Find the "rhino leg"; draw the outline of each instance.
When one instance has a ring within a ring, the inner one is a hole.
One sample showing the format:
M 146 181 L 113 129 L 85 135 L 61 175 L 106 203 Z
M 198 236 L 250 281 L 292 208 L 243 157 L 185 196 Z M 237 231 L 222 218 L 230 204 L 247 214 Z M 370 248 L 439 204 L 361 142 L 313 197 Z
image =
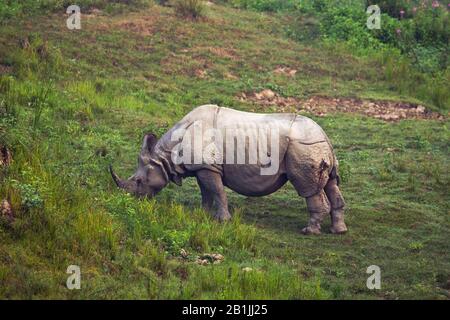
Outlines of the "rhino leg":
M 342 195 L 338 186 L 337 179 L 333 178 L 335 179 L 330 179 L 325 187 L 325 191 L 328 198 L 331 204 L 331 219 L 332 225 L 330 231 L 335 234 L 341 234 L 347 232 L 347 228 L 344 219 L 344 210 L 345 204 L 344 199 Z
M 307 226 L 302 229 L 302 233 L 308 235 L 312 234 L 317 235 L 321 233 L 321 223 L 324 216 L 330 212 L 330 205 L 327 197 L 324 191 L 322 189 L 320 192 L 310 197 L 306 198 L 307 206 L 308 210 L 310 214 L 310 219 Z
M 209 191 L 199 177 L 197 175 L 197 181 L 199 185 L 201 193 L 202 199 L 202 206 L 205 211 L 210 212 L 211 212 L 213 208 L 214 200 L 213 194 Z
M 202 200 L 204 199 L 207 205 L 214 203 L 216 211 L 214 215 L 214 218 L 220 221 L 225 221 L 231 219 L 231 216 L 228 210 L 228 202 L 221 175 L 215 172 L 208 170 L 199 170 L 196 174 L 202 193 Z M 203 196 L 204 192 L 205 196 Z M 212 201 L 210 200 L 212 197 Z

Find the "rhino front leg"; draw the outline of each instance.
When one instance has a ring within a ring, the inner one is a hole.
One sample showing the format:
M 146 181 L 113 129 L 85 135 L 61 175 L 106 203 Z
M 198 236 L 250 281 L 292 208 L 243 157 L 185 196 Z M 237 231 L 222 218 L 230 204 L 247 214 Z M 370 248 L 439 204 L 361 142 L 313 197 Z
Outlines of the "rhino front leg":
M 214 202 L 214 198 L 212 193 L 206 188 L 204 184 L 198 176 L 197 177 L 197 181 L 199 185 L 201 193 L 202 199 L 202 206 L 205 211 L 210 212 L 212 211 Z
M 204 199 L 206 205 L 210 205 L 210 198 L 212 198 L 212 202 L 214 203 L 216 211 L 214 215 L 214 218 L 220 221 L 225 221 L 231 219 L 231 216 L 228 210 L 228 204 L 227 197 L 222 180 L 221 175 L 215 172 L 208 170 L 201 170 L 197 172 L 196 176 L 202 191 L 202 203 Z
M 321 223 L 324 216 L 330 212 L 330 204 L 323 189 L 321 192 L 306 199 L 307 205 L 308 210 L 310 214 L 310 219 L 308 225 L 302 229 L 302 233 L 308 235 L 312 234 L 317 235 L 321 233 Z

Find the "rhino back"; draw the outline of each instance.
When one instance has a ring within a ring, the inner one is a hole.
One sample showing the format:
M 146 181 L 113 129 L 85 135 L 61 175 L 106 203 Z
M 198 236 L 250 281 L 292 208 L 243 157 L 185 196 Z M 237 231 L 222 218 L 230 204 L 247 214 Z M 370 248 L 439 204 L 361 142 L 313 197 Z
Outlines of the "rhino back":
M 312 144 L 322 142 L 329 142 L 328 138 L 323 130 L 316 122 L 309 118 L 299 115 L 297 115 L 294 122 L 293 122 L 289 136 L 290 140 L 297 141 L 304 144 Z

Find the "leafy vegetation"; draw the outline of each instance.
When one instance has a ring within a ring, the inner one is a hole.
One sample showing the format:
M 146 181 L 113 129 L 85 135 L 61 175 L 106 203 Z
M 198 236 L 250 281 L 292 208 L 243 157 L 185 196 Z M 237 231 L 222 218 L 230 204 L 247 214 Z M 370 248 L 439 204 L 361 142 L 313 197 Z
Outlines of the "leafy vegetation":
M 195 19 L 201 17 L 203 13 L 204 9 L 204 5 L 202 0 L 179 0 L 175 1 L 175 9 L 178 14 L 184 17 L 193 18 Z
M 342 186 L 348 205 L 347 222 L 351 232 L 339 238 L 326 233 L 317 237 L 303 237 L 298 231 L 309 219 L 304 202 L 289 185 L 273 195 L 262 198 L 248 198 L 229 192 L 233 221 L 221 225 L 199 208 L 200 195 L 194 179 L 186 179 L 182 187 L 169 186 L 153 200 L 140 200 L 116 190 L 106 169 L 111 162 L 124 174 L 132 172 L 143 134 L 151 131 L 160 135 L 196 105 L 214 103 L 242 110 L 273 112 L 278 110 L 238 99 L 239 94 L 269 88 L 283 96 L 304 99 L 315 96 L 381 99 L 422 103 L 432 109 L 447 110 L 446 90 L 439 83 L 448 80 L 448 72 L 427 75 L 411 66 L 410 58 L 398 49 L 384 48 L 378 53 L 356 54 L 351 43 L 338 44 L 339 34 L 328 41 L 313 36 L 307 41 L 293 40 L 292 16 L 280 14 L 262 14 L 216 4 L 205 8 L 205 20 L 179 19 L 173 8 L 154 5 L 135 13 L 135 5 L 122 12 L 108 13 L 105 2 L 85 3 L 88 7 L 103 8 L 103 12 L 83 19 L 82 30 L 70 31 L 65 28 L 65 16 L 52 10 L 64 5 L 36 8 L 47 14 L 33 16 L 33 25 L 25 23 L 20 14 L 29 3 L 9 1 L 0 6 L 12 18 L 0 31 L 0 144 L 12 150 L 13 163 L 0 168 L 0 198 L 10 201 L 15 218 L 12 223 L 0 218 L 0 298 L 136 298 L 169 299 L 183 298 L 252 299 L 444 298 L 449 295 L 445 288 L 449 275 L 449 205 L 448 120 L 405 120 L 393 123 L 347 113 L 328 114 L 324 117 L 308 114 L 321 124 L 332 140 L 341 164 Z M 366 268 L 374 263 L 382 269 L 382 290 L 372 292 L 366 288 Z M 81 290 L 69 290 L 65 287 L 67 266 L 77 264 L 82 271 Z M 222 253 L 226 259 L 221 263 L 203 266 L 196 263 L 196 257 L 206 252 Z M 323 35 L 321 17 L 309 16 L 311 24 L 303 27 Z M 278 66 L 289 66 L 299 71 L 293 78 L 273 72 Z M 306 8 L 293 3 L 302 15 Z M 309 5 L 320 6 L 326 2 L 314 1 Z
M 447 89 L 447 83 L 449 79 L 449 42 L 450 32 L 448 6 L 438 1 L 406 1 L 402 0 L 390 1 L 364 1 L 360 0 L 340 1 L 289 1 L 267 0 L 240 0 L 232 2 L 238 6 L 263 11 L 278 11 L 282 15 L 294 15 L 293 22 L 286 32 L 299 41 L 308 40 L 319 37 L 333 44 L 344 41 L 360 55 L 365 56 L 382 56 L 386 66 L 384 70 L 386 77 L 393 82 L 397 89 L 408 94 L 429 102 L 446 111 L 450 103 L 450 95 Z M 382 13 L 381 19 L 382 29 L 367 29 L 366 22 L 369 16 L 366 12 L 366 8 L 372 4 L 379 5 Z M 385 57 L 393 57 L 394 65 Z M 399 73 L 394 78 L 391 73 Z M 400 59 L 401 67 L 396 64 Z

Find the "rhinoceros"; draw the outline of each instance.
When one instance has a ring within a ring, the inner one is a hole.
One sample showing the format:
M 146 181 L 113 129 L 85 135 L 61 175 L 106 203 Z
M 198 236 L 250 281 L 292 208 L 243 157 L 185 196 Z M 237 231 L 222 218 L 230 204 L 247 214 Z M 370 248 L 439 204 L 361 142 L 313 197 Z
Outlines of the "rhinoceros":
M 196 177 L 201 193 L 203 208 L 212 213 L 217 220 L 224 221 L 231 218 L 229 211 L 225 186 L 238 193 L 247 196 L 262 196 L 270 194 L 281 188 L 289 180 L 300 196 L 305 198 L 310 216 L 308 225 L 301 230 L 303 234 L 320 234 L 322 221 L 325 214 L 329 213 L 331 217 L 331 234 L 343 234 L 348 230 L 344 221 L 344 199 L 339 188 L 338 162 L 329 139 L 320 126 L 312 120 L 304 116 L 285 113 L 264 114 L 244 112 L 214 105 L 204 105 L 195 108 L 169 130 L 159 139 L 152 133 L 145 134 L 138 160 L 138 169 L 128 180 L 121 180 L 110 165 L 110 173 L 118 187 L 139 197 L 152 197 L 171 182 L 180 186 L 184 177 Z

